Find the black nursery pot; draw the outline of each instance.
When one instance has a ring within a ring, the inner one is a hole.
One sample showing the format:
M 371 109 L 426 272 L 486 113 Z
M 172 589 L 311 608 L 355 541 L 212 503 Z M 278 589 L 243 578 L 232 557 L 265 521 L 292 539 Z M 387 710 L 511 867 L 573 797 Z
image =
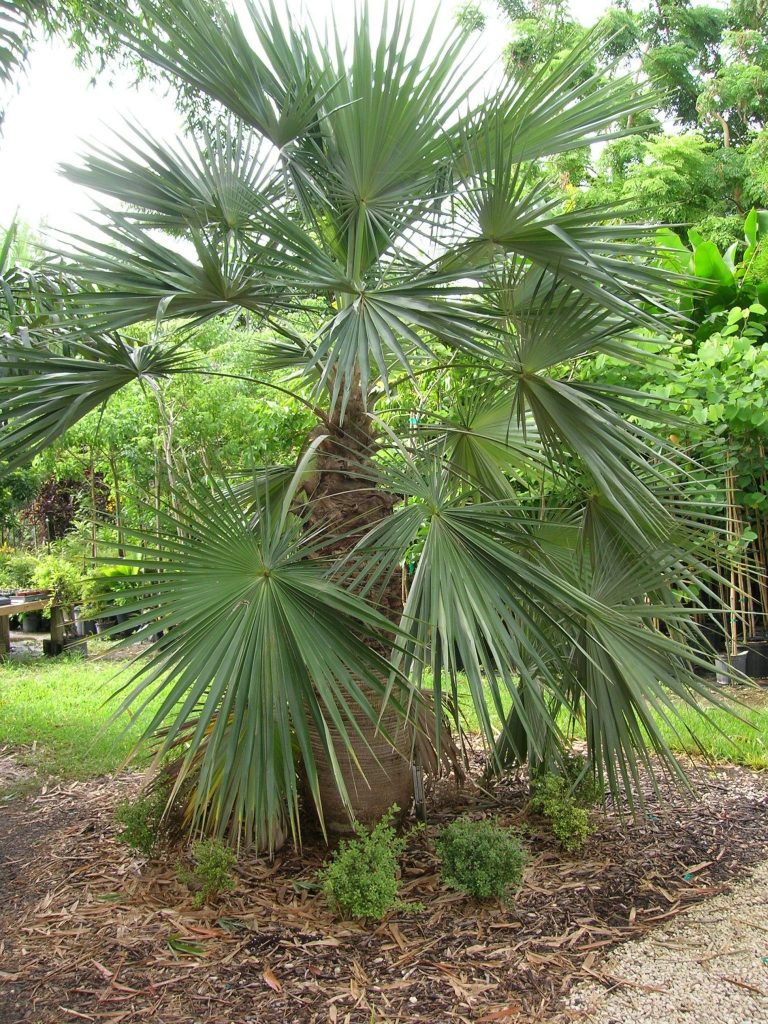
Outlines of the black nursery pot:
M 758 634 L 748 639 L 746 645 L 748 653 L 747 666 L 747 673 L 751 678 L 760 679 L 768 679 L 768 639 L 763 635 Z
M 116 624 L 123 625 L 130 621 L 132 617 L 130 614 L 120 612 L 115 614 Z M 135 629 L 131 628 L 118 631 L 113 635 L 115 639 L 124 639 L 132 635 Z

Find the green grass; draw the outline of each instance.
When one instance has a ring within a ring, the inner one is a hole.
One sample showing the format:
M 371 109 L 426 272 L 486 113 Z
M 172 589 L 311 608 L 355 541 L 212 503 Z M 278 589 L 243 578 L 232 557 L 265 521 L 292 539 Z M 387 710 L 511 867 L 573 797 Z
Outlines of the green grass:
M 65 780 L 83 779 L 113 772 L 122 766 L 136 741 L 139 725 L 147 720 L 148 712 L 132 721 L 129 716 L 123 716 L 120 721 L 108 724 L 115 705 L 104 705 L 118 684 L 117 674 L 122 664 L 111 661 L 89 661 L 73 656 L 54 659 L 44 658 L 5 663 L 0 666 L 0 744 L 20 748 L 16 761 L 34 769 L 39 778 L 54 777 Z
M 703 714 L 690 706 L 682 706 L 678 718 L 670 723 L 661 721 L 661 733 L 671 750 L 680 755 L 688 754 L 706 758 L 714 763 L 743 765 L 755 769 L 768 769 L 768 690 L 748 688 L 728 691 L 726 696 L 737 699 L 740 705 L 734 708 L 735 713 L 703 703 Z M 584 730 L 577 726 L 575 738 L 584 739 Z
M 728 688 L 725 695 L 735 697 L 744 705 L 736 709 L 738 717 L 724 710 L 704 704 L 704 715 L 689 707 L 684 707 L 674 728 L 663 722 L 662 732 L 671 749 L 680 754 L 704 755 L 715 762 L 737 764 L 760 769 L 768 768 L 768 689 L 757 688 L 732 691 Z M 460 719 L 469 732 L 479 731 L 479 723 L 468 685 L 460 681 L 458 694 Z M 500 720 L 494 708 L 490 714 L 494 728 L 499 728 Z M 575 736 L 583 740 L 585 734 L 577 728 Z M 506 710 L 511 703 L 506 697 L 503 702 Z
M 18 749 L 17 761 L 34 769 L 37 781 L 50 777 L 66 780 L 90 778 L 119 770 L 136 742 L 139 726 L 148 722 L 149 711 L 132 721 L 127 715 L 117 722 L 108 723 L 114 705 L 104 704 L 119 682 L 120 663 L 67 657 L 51 660 L 43 658 L 0 664 L 0 745 Z M 716 708 L 708 708 L 702 717 L 684 708 L 681 722 L 691 730 L 710 758 L 718 762 L 741 764 L 756 768 L 768 768 L 768 690 L 739 691 L 738 697 L 748 706 L 740 710 L 745 722 Z M 672 748 L 680 752 L 699 753 L 695 740 L 681 728 L 678 736 L 666 725 L 663 731 Z M 462 719 L 467 729 L 474 732 L 479 727 L 467 685 L 460 687 L 459 701 Z M 491 718 L 498 727 L 498 715 Z
M 707 707 L 703 717 L 687 707 L 683 710 L 677 731 L 678 735 L 667 725 L 663 725 L 662 730 L 667 741 L 674 751 L 700 754 L 697 739 L 709 758 L 720 763 L 733 763 L 761 769 L 768 768 L 768 692 L 761 690 L 739 691 L 739 699 L 749 706 L 737 709 L 738 718 L 719 708 Z M 684 732 L 685 727 L 694 735 L 689 735 Z

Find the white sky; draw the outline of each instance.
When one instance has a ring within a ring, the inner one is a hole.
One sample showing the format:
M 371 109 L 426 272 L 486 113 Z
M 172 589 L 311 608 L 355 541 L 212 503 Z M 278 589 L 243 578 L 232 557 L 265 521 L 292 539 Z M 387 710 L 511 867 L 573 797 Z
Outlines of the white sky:
M 171 97 L 148 86 L 132 88 L 126 75 L 105 74 L 92 86 L 90 74 L 74 67 L 71 53 L 63 43 L 50 43 L 35 47 L 27 75 L 22 79 L 18 93 L 10 98 L 0 146 L 0 228 L 8 224 L 17 208 L 23 221 L 35 226 L 45 224 L 54 229 L 77 231 L 80 226 L 79 216 L 93 210 L 93 199 L 82 189 L 70 183 L 57 172 L 61 162 L 75 162 L 90 142 L 108 141 L 124 116 L 141 125 L 154 138 L 172 138 L 182 127 Z M 318 27 L 333 13 L 339 26 L 351 25 L 356 0 L 306 0 L 306 6 Z M 460 0 L 414 0 L 417 26 L 428 24 L 437 9 L 440 24 L 450 25 Z M 509 35 L 501 20 L 493 15 L 479 43 L 489 64 L 499 54 Z M 609 0 L 572 0 L 571 9 L 581 22 L 595 21 L 605 8 Z M 383 10 L 384 0 L 368 0 L 373 14 Z M 496 9 L 495 5 L 487 2 L 483 5 L 489 14 Z

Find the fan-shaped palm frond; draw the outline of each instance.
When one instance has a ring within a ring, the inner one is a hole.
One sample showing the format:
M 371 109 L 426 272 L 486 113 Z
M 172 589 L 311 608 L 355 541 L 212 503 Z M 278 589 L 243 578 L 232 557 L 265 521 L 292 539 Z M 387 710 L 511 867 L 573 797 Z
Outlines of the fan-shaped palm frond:
M 267 201 L 261 197 L 258 241 L 191 228 L 187 237 L 195 258 L 185 255 L 180 245 L 157 238 L 124 214 L 112 214 L 112 223 L 102 229 L 110 241 L 73 239 L 70 251 L 84 277 L 99 286 L 99 290 L 87 289 L 69 300 L 82 330 L 114 330 L 146 320 L 193 318 L 194 325 L 237 308 L 265 313 L 293 307 L 291 289 L 299 287 L 311 294 L 328 289 L 350 289 L 340 270 L 290 218 L 276 209 L 267 209 Z
M 706 703 L 733 708 L 733 703 L 694 670 L 708 665 L 699 652 L 706 649 L 695 620 L 703 609 L 693 595 L 691 584 L 696 582 L 704 591 L 713 581 L 713 571 L 696 560 L 696 543 L 671 536 L 661 544 L 634 545 L 616 514 L 591 502 L 580 529 L 544 540 L 565 575 L 599 602 L 601 613 L 586 616 L 571 638 L 574 673 L 580 692 L 569 691 L 570 705 L 576 708 L 586 731 L 590 759 L 607 776 L 612 792 L 640 793 L 638 765 L 644 764 L 653 778 L 653 753 L 666 770 L 683 779 L 683 774 L 664 734 L 664 724 L 679 734 L 690 732 L 683 720 L 687 708 L 705 714 Z M 698 529 L 698 547 L 706 535 Z M 688 595 L 684 603 L 679 599 L 681 591 Z M 560 546 L 559 554 L 553 550 L 552 542 Z
M 252 45 L 241 21 L 222 0 L 186 0 L 182 3 L 166 3 L 161 0 L 141 0 L 140 7 L 152 29 L 148 32 L 138 13 L 131 18 L 118 0 L 110 0 L 99 7 L 104 20 L 113 19 L 113 28 L 120 34 L 121 42 L 187 85 L 219 103 L 280 148 L 306 133 L 316 123 L 324 98 L 333 81 L 330 75 L 331 64 L 321 40 L 313 32 L 287 27 L 287 20 L 279 16 L 273 3 L 256 4 L 249 0 L 244 4 L 261 52 Z
M 85 339 L 68 339 L 58 351 L 8 336 L 0 340 L 0 407 L 4 424 L 0 431 L 0 458 L 5 473 L 23 464 L 59 437 L 72 425 L 128 383 L 135 380 L 152 380 L 191 369 L 193 364 L 190 354 L 177 343 L 132 346 L 117 335 L 106 335 Z
M 521 423 L 518 418 L 513 395 L 498 385 L 500 381 L 487 373 L 471 376 L 468 372 L 469 388 L 457 397 L 452 409 L 446 412 L 437 423 L 418 424 L 417 443 L 424 443 L 443 452 L 449 472 L 454 475 L 460 488 L 476 487 L 485 498 L 512 498 L 515 493 L 514 481 L 522 474 L 543 470 L 548 464 L 532 417 Z
M 647 350 L 648 334 L 641 334 L 635 317 L 607 313 L 604 307 L 565 282 L 558 274 L 534 268 L 525 261 L 513 258 L 491 275 L 483 290 L 484 305 L 489 313 L 502 320 L 508 329 L 500 339 L 503 360 L 523 372 L 538 372 L 554 368 L 585 356 L 604 353 L 625 361 L 650 361 L 652 357 Z M 664 358 L 661 353 L 653 358 L 662 365 Z M 647 344 L 644 350 L 637 349 L 640 343 Z
M 198 826 L 237 833 L 250 842 L 273 846 L 286 819 L 298 835 L 298 763 L 301 759 L 310 794 L 322 816 L 312 744 L 313 733 L 328 755 L 344 797 L 344 784 L 329 731 L 333 726 L 349 749 L 361 729 L 351 709 L 362 708 L 373 723 L 378 723 L 383 699 L 405 710 L 408 700 L 392 688 L 390 663 L 370 646 L 371 638 L 393 637 L 393 626 L 366 602 L 331 582 L 328 565 L 317 557 L 317 539 L 303 531 L 301 522 L 290 512 L 292 497 L 301 480 L 302 466 L 279 506 L 268 500 L 256 509 L 226 485 L 209 483 L 182 487 L 174 496 L 175 511 L 163 511 L 160 535 L 136 532 L 132 555 L 120 562 L 138 569 L 124 595 L 140 640 L 162 633 L 123 688 L 120 710 L 145 706 L 154 699 L 162 698 L 145 732 L 149 737 L 166 725 L 160 755 L 183 735 L 187 751 L 177 785 L 195 768 L 194 820 Z
M 404 611 L 402 627 L 409 637 L 404 656 L 405 668 L 420 680 L 422 671 L 421 649 L 428 650 L 439 710 L 441 698 L 441 680 L 445 671 L 455 687 L 458 664 L 463 665 L 484 735 L 492 742 L 491 707 L 501 715 L 506 702 L 514 696 L 519 672 L 530 700 L 538 700 L 538 676 L 559 689 L 557 670 L 541 653 L 546 649 L 541 623 L 547 623 L 556 631 L 563 631 L 567 622 L 589 598 L 566 581 L 549 572 L 532 528 L 537 520 L 514 500 L 468 502 L 438 456 L 414 459 L 402 452 L 403 468 L 391 467 L 386 470 L 387 486 L 408 497 L 407 503 L 368 533 L 349 558 L 349 573 L 372 586 L 395 567 L 418 541 L 418 562 Z
M 624 118 L 648 109 L 654 100 L 632 74 L 611 76 L 602 71 L 593 73 L 587 71 L 597 55 L 605 53 L 605 36 L 600 28 L 596 28 L 571 49 L 554 67 L 545 63 L 536 71 L 529 75 L 511 79 L 505 89 L 459 123 L 456 135 L 456 170 L 464 175 L 473 162 L 470 152 L 480 139 L 485 146 L 490 142 L 508 154 L 511 161 L 522 164 L 609 138 L 616 138 L 628 133 L 622 122 Z
M 576 517 L 545 516 L 507 500 L 470 504 L 455 491 L 439 462 L 411 462 L 392 484 L 412 496 L 407 505 L 363 539 L 350 561 L 361 578 L 395 564 L 418 540 L 418 562 L 402 621 L 413 646 L 405 645 L 404 665 L 419 678 L 422 667 L 416 651 L 427 649 L 439 708 L 445 676 L 455 701 L 459 663 L 466 675 L 478 718 L 501 768 L 516 760 L 543 761 L 566 749 L 563 721 L 585 721 L 595 768 L 615 793 L 639 788 L 638 764 L 643 763 L 653 772 L 650 750 L 667 770 L 683 777 L 660 722 L 676 727 L 683 709 L 692 707 L 704 715 L 703 702 L 725 704 L 714 686 L 693 671 L 707 662 L 691 648 L 703 649 L 694 617 L 703 610 L 690 591 L 691 579 L 705 587 L 713 580 L 688 536 L 672 532 L 652 543 L 633 540 L 616 512 L 592 507 L 589 529 Z M 506 722 L 498 737 L 491 724 L 493 711 Z M 674 595 L 682 586 L 689 599 L 683 604 Z
M 270 146 L 246 134 L 242 127 L 228 123 L 201 132 L 201 137 L 172 147 L 149 138 L 136 126 L 128 126 L 128 132 L 121 135 L 124 149 L 105 148 L 87 152 L 82 165 L 64 165 L 63 170 L 73 182 L 130 205 L 125 215 L 145 227 L 161 228 L 173 234 L 194 227 L 238 234 L 250 230 L 254 215 L 280 198 L 274 153 Z M 134 140 L 130 150 L 126 145 L 129 140 Z
M 638 245 L 645 254 L 654 249 L 653 229 L 641 224 L 614 223 L 626 211 L 615 206 L 586 210 L 565 210 L 550 181 L 533 176 L 531 168 L 515 162 L 507 151 L 494 152 L 478 138 L 472 146 L 473 163 L 464 182 L 464 206 L 455 223 L 455 245 L 441 261 L 447 271 L 465 270 L 466 274 L 512 255 L 555 274 L 561 281 L 613 314 L 634 319 L 634 323 L 659 328 L 656 312 L 675 318 L 670 297 L 684 279 L 638 259 Z

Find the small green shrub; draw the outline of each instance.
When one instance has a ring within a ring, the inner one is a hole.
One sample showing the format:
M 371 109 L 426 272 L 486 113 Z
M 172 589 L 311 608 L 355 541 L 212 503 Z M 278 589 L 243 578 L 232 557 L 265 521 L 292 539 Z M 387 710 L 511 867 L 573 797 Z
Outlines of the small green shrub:
M 381 920 L 389 911 L 405 906 L 397 899 L 398 883 L 398 859 L 405 850 L 407 839 L 398 837 L 391 823 L 399 808 L 392 806 L 370 833 L 358 824 L 354 826 L 358 838 L 352 840 L 342 840 L 330 863 L 323 868 L 319 877 L 326 900 L 334 911 L 347 918 L 367 918 Z
M 557 838 L 564 850 L 572 853 L 582 849 L 595 829 L 591 822 L 589 812 L 586 808 L 580 807 L 571 801 L 565 801 L 558 804 L 556 812 L 550 818 L 553 835 Z
M 26 589 L 34 586 L 34 576 L 39 562 L 35 555 L 11 550 L 0 552 L 0 588 L 7 589 Z
M 586 808 L 593 807 L 602 800 L 603 793 L 599 781 L 588 767 L 586 758 L 577 754 L 567 754 L 561 763 L 559 774 L 563 775 L 568 783 L 569 789 L 578 806 Z
M 456 820 L 442 830 L 437 841 L 437 852 L 442 864 L 442 880 L 450 887 L 466 893 L 480 900 L 496 899 L 507 900 L 514 896 L 520 886 L 527 857 L 519 836 L 514 830 L 505 828 L 490 820 L 475 821 L 465 818 Z
M 115 821 L 123 827 L 117 836 L 118 841 L 130 846 L 147 856 L 151 856 L 157 846 L 163 831 L 162 817 L 167 801 L 167 794 L 163 791 L 156 791 L 132 800 L 124 800 L 117 807 L 115 813 Z
M 569 780 L 566 776 L 549 773 L 534 781 L 531 804 L 532 808 L 549 819 L 553 833 L 563 848 L 572 853 L 582 848 L 594 830 L 590 818 L 588 797 L 595 791 L 587 787 L 581 791 L 572 789 Z
M 35 585 L 50 591 L 52 603 L 70 606 L 77 604 L 82 599 L 83 587 L 83 580 L 82 573 L 68 561 L 54 555 L 45 555 L 39 562 L 35 570 L 33 579 Z
M 237 860 L 235 851 L 216 838 L 209 838 L 193 844 L 192 851 L 193 868 L 190 870 L 179 864 L 177 872 L 181 882 L 197 890 L 194 899 L 195 908 L 202 907 L 206 902 L 234 889 L 237 883 L 231 872 Z

